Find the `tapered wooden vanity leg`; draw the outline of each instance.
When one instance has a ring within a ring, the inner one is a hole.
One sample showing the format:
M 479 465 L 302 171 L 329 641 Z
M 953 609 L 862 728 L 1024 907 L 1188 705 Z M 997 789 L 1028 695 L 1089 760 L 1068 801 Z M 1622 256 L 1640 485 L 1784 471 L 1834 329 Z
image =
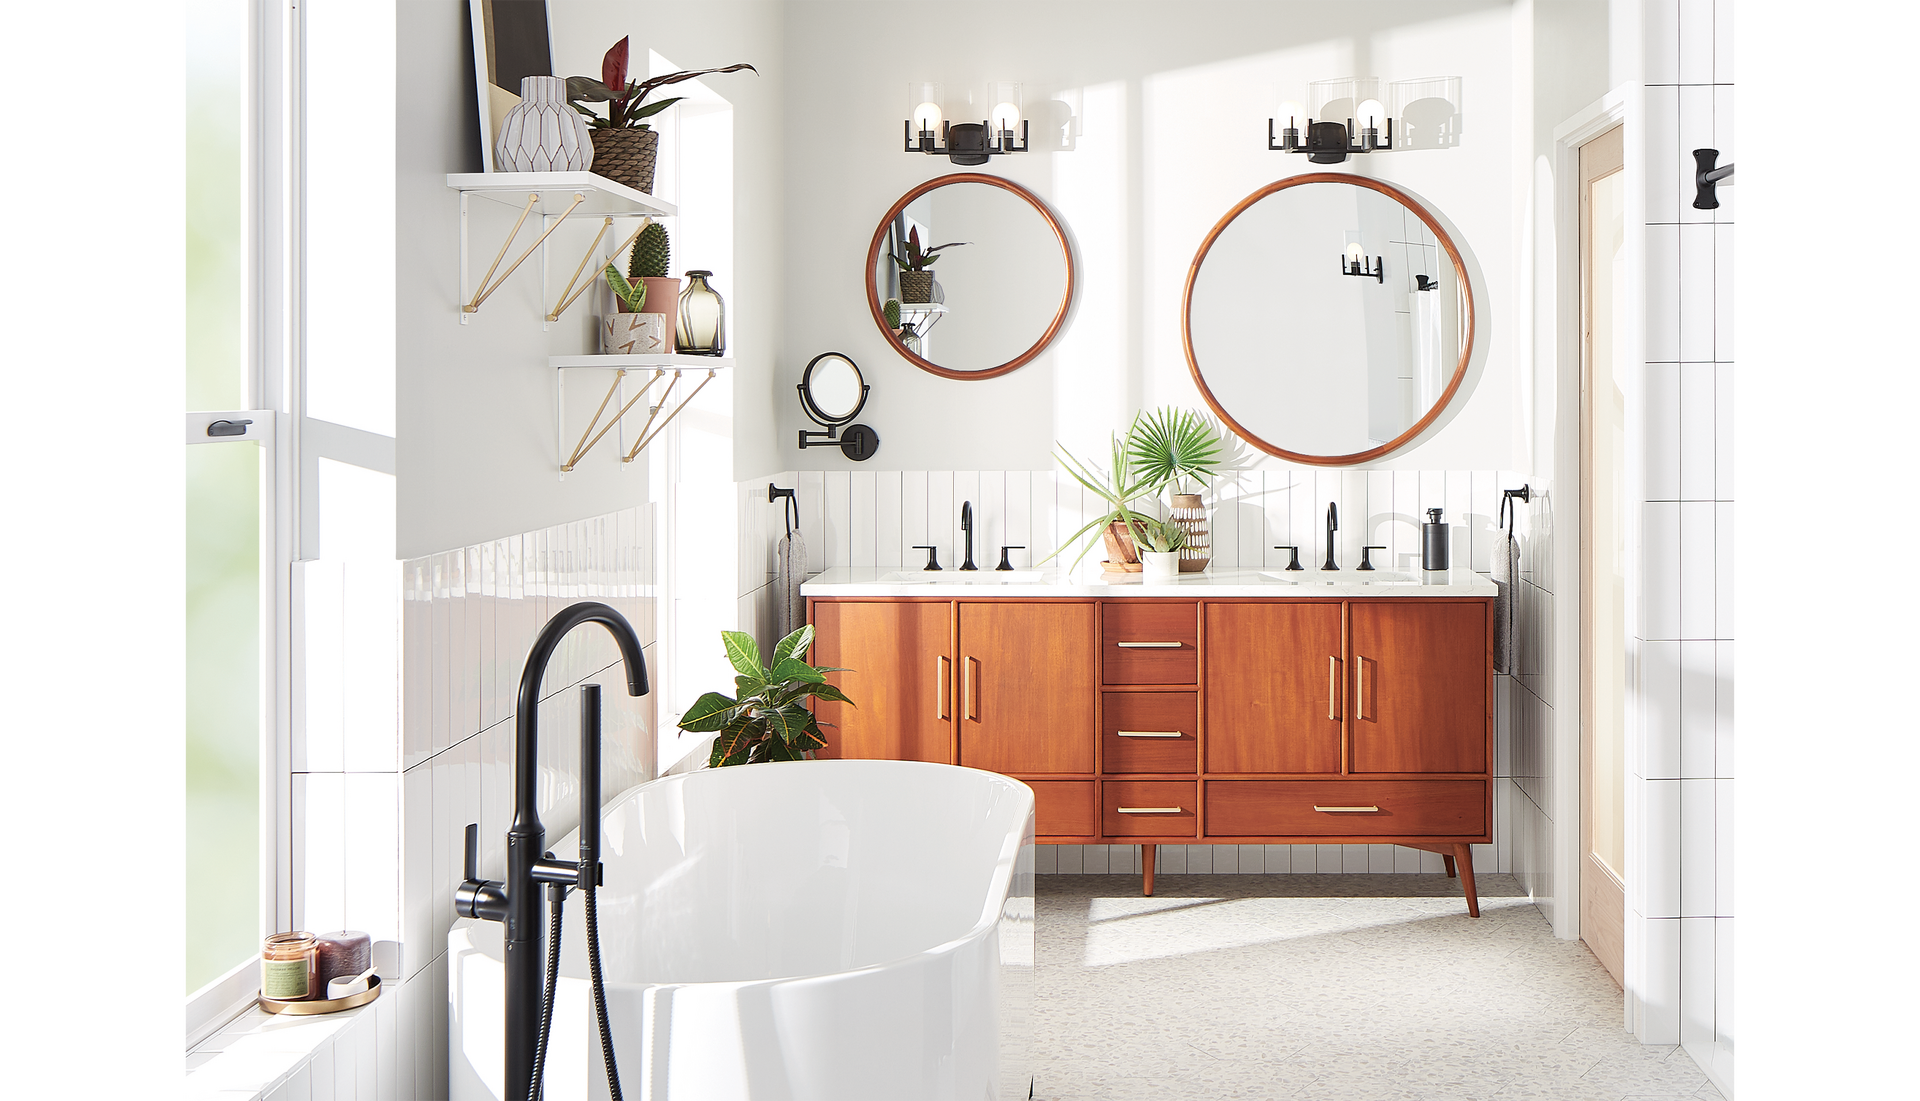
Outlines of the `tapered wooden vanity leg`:
M 1143 876 L 1143 896 L 1153 896 L 1155 868 L 1156 846 L 1151 844 L 1141 845 Z
M 1442 854 L 1447 877 L 1452 878 L 1457 876 L 1455 858 L 1451 855 L 1446 854 Z
M 1480 917 L 1470 844 L 1454 844 L 1460 874 L 1470 916 Z

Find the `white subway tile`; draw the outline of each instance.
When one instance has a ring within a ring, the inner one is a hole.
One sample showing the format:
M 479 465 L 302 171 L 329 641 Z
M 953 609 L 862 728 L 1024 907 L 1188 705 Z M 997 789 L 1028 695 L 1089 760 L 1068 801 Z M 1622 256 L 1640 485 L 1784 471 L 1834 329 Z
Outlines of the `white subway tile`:
M 403 961 L 408 977 L 415 975 L 439 951 L 433 940 L 433 909 L 436 887 L 434 860 L 435 846 L 432 788 L 433 764 L 425 763 L 407 771 L 402 781 L 402 853 Z
M 1715 498 L 1717 449 L 1715 436 L 1718 411 L 1715 392 L 1716 365 L 1709 363 L 1688 363 L 1664 369 L 1677 372 L 1679 393 L 1677 430 L 1679 451 L 1677 498 L 1690 501 L 1707 501 Z M 1648 367 L 1649 376 L 1662 368 Z
M 980 570 L 991 570 L 998 564 L 1001 546 L 1015 542 L 1007 537 L 1007 494 L 1006 489 L 1007 471 L 981 471 L 978 475 L 979 482 L 978 495 L 974 500 L 974 559 Z
M 1272 504 L 1268 489 L 1265 471 L 1259 470 L 1240 471 L 1239 480 L 1243 488 L 1244 507 L 1239 517 L 1239 542 L 1234 557 L 1235 565 L 1241 568 L 1259 568 L 1265 564 L 1267 550 L 1275 540 L 1269 538 L 1270 525 L 1269 516 Z
M 1186 873 L 1191 874 L 1212 874 L 1214 870 L 1212 862 L 1213 856 L 1213 846 L 1203 845 L 1178 846 L 1186 851 Z
M 1715 920 L 1715 946 L 1716 960 L 1715 969 L 1716 1041 L 1731 1048 L 1736 1029 L 1735 1020 L 1736 1003 L 1735 994 L 1735 941 L 1736 933 L 1735 918 L 1723 917 Z
M 336 1073 L 337 1061 L 336 1044 L 331 1038 L 315 1051 L 305 1067 L 309 1072 L 309 1083 L 310 1095 L 313 1101 L 335 1101 L 342 1086 L 341 1076 Z M 351 1078 L 345 1084 L 351 1099 Z
M 1711 502 L 1686 502 L 1680 504 L 1680 530 L 1681 578 L 1680 638 L 1705 639 L 1716 637 L 1715 608 L 1715 592 L 1722 579 L 1716 576 L 1716 510 L 1724 507 Z
M 1720 151 L 1715 165 L 1723 166 L 1735 163 L 1737 150 L 1736 108 L 1737 100 L 1736 90 L 1732 86 L 1721 85 L 1713 89 L 1713 147 Z M 1736 220 L 1738 189 L 1732 186 L 1723 186 L 1716 189 L 1716 200 L 1720 206 L 1711 212 L 1716 222 L 1729 225 Z
M 1649 645 L 1678 646 L 1680 669 L 1679 771 L 1675 775 L 1686 778 L 1709 778 L 1714 775 L 1716 742 L 1714 721 L 1716 697 L 1715 643 L 1711 641 L 1686 641 L 1675 644 L 1671 643 Z
M 1244 481 L 1245 471 L 1230 471 L 1216 479 L 1211 496 L 1212 507 L 1209 517 L 1209 531 L 1212 548 L 1211 569 L 1234 569 L 1239 559 L 1243 508 L 1247 506 Z
M 1681 504 L 1667 502 L 1650 502 L 1642 505 L 1641 551 L 1641 584 L 1638 629 L 1640 637 L 1648 639 L 1676 639 L 1681 637 Z
M 1000 545 L 1023 548 L 1008 552 L 1008 561 L 1017 568 L 1026 568 L 1052 548 L 1039 546 L 1033 535 L 1032 501 L 1033 491 L 1033 473 L 1026 471 L 1006 471 L 1005 476 L 1004 531 Z M 995 566 L 998 564 L 999 546 L 994 547 Z
M 1422 851 L 1420 855 L 1420 874 L 1439 874 L 1444 872 L 1445 863 L 1442 855 L 1437 853 Z
M 1108 845 L 1090 845 L 1082 847 L 1082 874 L 1109 874 L 1109 862 Z
M 1736 326 L 1734 304 L 1734 289 L 1737 272 L 1735 256 L 1736 228 L 1732 225 L 1723 223 L 1715 226 L 1715 359 L 1721 362 L 1730 362 L 1736 357 L 1735 346 Z
M 1639 896 L 1640 916 L 1647 918 L 1670 918 L 1680 916 L 1683 830 L 1681 788 L 1682 781 L 1666 779 L 1639 780 L 1641 818 L 1638 838 L 1639 876 L 1642 886 Z M 1630 800 L 1628 811 L 1632 814 L 1633 806 Z
M 1713 781 L 1715 790 L 1714 858 L 1715 862 L 1715 895 L 1713 904 L 1715 916 L 1728 917 L 1736 914 L 1735 874 L 1736 860 L 1736 846 L 1735 779 L 1721 779 Z
M 1265 846 L 1254 844 L 1237 845 L 1237 858 L 1240 874 L 1265 874 Z
M 821 568 L 845 567 L 851 564 L 852 519 L 851 514 L 851 473 L 847 471 L 824 471 L 823 476 L 823 542 L 821 548 Z
M 1637 775 L 1648 778 L 1675 778 L 1682 774 L 1684 732 L 1682 643 L 1675 641 L 1643 641 L 1637 646 L 1638 737 L 1632 739 L 1630 766 Z
M 1692 158 L 1681 153 L 1680 126 L 1680 88 L 1669 85 L 1649 87 L 1644 92 L 1645 129 L 1642 138 L 1647 176 L 1645 219 L 1649 223 L 1673 223 L 1681 220 L 1683 207 L 1692 200 L 1691 174 L 1683 171 L 1683 163 L 1690 166 Z
M 405 597 L 403 614 L 402 679 L 403 706 L 402 767 L 411 767 L 426 758 L 431 732 L 430 680 L 432 639 L 431 594 L 429 585 L 430 563 L 425 559 L 414 559 L 405 564 Z
M 1467 567 L 1475 572 L 1486 573 L 1491 571 L 1494 552 L 1501 535 L 1498 526 L 1498 509 L 1500 498 L 1497 473 L 1493 471 L 1475 471 L 1473 475 L 1471 505 L 1468 517 L 1472 551 Z M 1398 493 L 1396 489 L 1396 510 L 1398 507 Z
M 1211 845 L 1203 847 L 1208 850 L 1211 870 L 1211 874 L 1238 874 L 1241 870 L 1239 860 L 1239 845 Z
M 427 1011 L 431 1029 L 431 1039 L 427 1049 L 430 1061 L 427 1068 L 430 1091 L 424 1096 L 436 1099 L 449 1096 L 448 1083 L 448 1003 L 447 960 L 444 951 L 433 961 L 430 972 L 432 1001 Z M 444 935 L 440 941 L 444 950 Z
M 928 484 L 926 471 L 902 471 L 901 476 L 902 493 L 901 514 L 901 550 L 903 569 L 919 570 L 926 563 L 926 551 L 913 548 L 929 543 L 927 521 Z
M 1714 109 L 1715 89 L 1707 83 L 1678 87 L 1678 139 L 1673 159 L 1678 171 L 1674 176 L 1658 180 L 1658 187 L 1673 189 L 1676 195 L 1680 221 L 1687 223 L 1708 223 L 1714 220 L 1716 211 L 1696 208 L 1693 204 L 1698 191 L 1694 182 L 1697 162 L 1693 154 L 1694 149 L 1714 147 Z
M 1401 874 L 1417 874 L 1420 869 L 1420 851 L 1402 846 L 1393 846 L 1393 872 Z
M 1673 225 L 1652 225 L 1647 228 L 1645 243 L 1646 310 L 1644 318 L 1647 362 L 1677 362 L 1681 358 L 1680 289 L 1680 227 Z
M 1714 918 L 1700 917 L 1680 920 L 1679 985 L 1679 1015 L 1680 1043 L 1688 1045 L 1712 1044 L 1714 1038 L 1715 1018 L 1715 979 Z
M 824 473 L 820 471 L 799 471 L 795 476 L 796 502 L 800 513 L 803 538 L 808 554 L 808 572 L 820 572 L 830 567 L 826 556 L 827 538 L 824 528 Z
M 1715 917 L 1717 864 L 1715 845 L 1717 820 L 1715 806 L 1715 779 L 1687 779 L 1680 781 L 1680 914 L 1684 917 Z
M 1715 642 L 1716 679 L 1715 731 L 1716 741 L 1716 777 L 1731 778 L 1735 775 L 1734 699 L 1735 672 L 1734 668 L 1736 643 L 1730 640 Z
M 1035 874 L 1056 874 L 1058 870 L 1058 851 L 1061 846 L 1051 845 L 1035 845 Z
M 1188 846 L 1182 845 L 1157 845 L 1156 870 L 1158 874 L 1188 874 Z
M 1037 566 L 1058 547 L 1065 534 L 1057 528 L 1055 472 L 1049 470 L 1031 471 L 1029 550 L 1032 563 Z
M 1641 12 L 1643 41 L 1642 74 L 1646 84 L 1677 84 L 1680 79 L 1680 0 L 1645 0 Z
M 1729 84 L 1735 81 L 1735 25 L 1738 0 L 1715 0 L 1714 31 L 1715 35 L 1714 80 L 1721 84 Z
M 876 564 L 876 480 L 873 472 L 864 470 L 850 472 L 849 525 L 849 565 L 858 568 L 870 568 Z
M 874 542 L 875 566 L 888 569 L 900 569 L 908 561 L 902 555 L 907 541 L 903 539 L 903 508 L 902 473 L 898 471 L 879 471 L 875 473 Z
M 392 772 L 376 773 L 350 773 L 343 777 L 342 804 L 343 812 L 342 909 L 340 923 L 325 928 L 348 928 L 366 932 L 375 940 L 397 940 L 402 936 L 400 884 L 401 870 L 400 836 L 401 826 L 400 775 Z
M 1709 362 L 1715 359 L 1716 288 L 1715 239 L 1716 227 L 1709 225 L 1684 225 L 1678 228 L 1679 246 L 1679 297 L 1680 359 L 1690 362 Z
M 351 1044 L 354 1056 L 353 1092 L 345 1096 L 336 1085 L 336 1095 L 364 1101 L 376 1097 L 378 1077 L 378 1041 L 374 1016 L 364 1012 L 350 1025 L 343 1040 Z
M 1734 588 L 1736 584 L 1735 559 L 1737 532 L 1735 525 L 1735 504 L 1729 502 L 1711 505 L 1715 527 L 1713 632 L 1715 638 L 1730 639 L 1736 636 L 1736 602 Z
M 958 531 L 957 516 L 960 498 L 956 496 L 955 474 L 951 471 L 928 471 L 927 476 L 927 488 L 925 510 L 927 536 L 921 542 L 939 547 L 940 564 L 947 569 L 954 569 L 961 561 L 956 552 Z M 917 560 L 924 565 L 926 552 L 921 552 Z
M 952 534 L 952 561 L 947 563 L 948 569 L 957 569 L 964 561 L 966 535 L 960 524 L 960 512 L 963 504 L 971 502 L 975 522 L 973 540 L 976 565 L 983 542 L 982 533 L 984 529 L 981 521 L 982 503 L 980 487 L 981 474 L 977 471 L 956 471 L 952 473 L 953 487 L 950 509 L 950 519 Z

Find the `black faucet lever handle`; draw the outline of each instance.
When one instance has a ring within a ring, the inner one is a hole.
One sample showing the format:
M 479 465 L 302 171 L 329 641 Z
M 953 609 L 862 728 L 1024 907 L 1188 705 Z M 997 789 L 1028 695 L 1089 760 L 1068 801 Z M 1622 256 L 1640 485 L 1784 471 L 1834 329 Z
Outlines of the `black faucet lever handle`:
M 468 881 L 475 881 L 479 879 L 478 866 L 478 823 L 470 823 L 465 827 L 464 838 L 463 878 Z
M 928 551 L 928 563 L 923 567 L 923 571 L 939 571 L 943 569 L 937 559 L 937 546 L 927 545 L 913 545 L 912 549 L 923 549 Z
M 1388 549 L 1384 546 L 1363 546 L 1362 560 L 1357 569 L 1363 571 L 1372 571 L 1377 568 L 1370 562 L 1370 551 L 1376 549 Z
M 1299 560 L 1297 545 L 1275 545 L 1272 549 L 1284 549 L 1290 551 L 1290 563 L 1284 568 L 1289 571 L 1299 571 L 1304 569 Z
M 1026 549 L 1024 545 L 1002 545 L 1001 550 L 1001 556 L 999 564 L 995 567 L 995 571 L 1011 571 L 1015 569 L 1010 562 L 1009 551 L 1013 549 Z

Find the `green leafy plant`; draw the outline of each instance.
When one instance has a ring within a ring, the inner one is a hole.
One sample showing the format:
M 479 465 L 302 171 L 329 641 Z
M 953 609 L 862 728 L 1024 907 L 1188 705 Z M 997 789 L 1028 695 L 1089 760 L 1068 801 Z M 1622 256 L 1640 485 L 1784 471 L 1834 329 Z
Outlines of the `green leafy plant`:
M 670 241 L 667 229 L 662 223 L 649 221 L 641 230 L 634 244 L 630 254 L 627 274 L 629 278 L 669 278 L 670 256 Z
M 888 298 L 883 306 L 883 315 L 887 328 L 897 331 L 901 326 L 901 302 L 896 298 Z
M 892 254 L 892 258 L 902 271 L 920 272 L 930 268 L 939 258 L 942 250 L 969 244 L 972 242 L 951 242 L 923 249 L 920 244 L 916 227 L 910 230 L 906 244 L 906 255 Z
M 590 127 L 597 129 L 651 129 L 645 121 L 685 97 L 673 97 L 648 103 L 644 100 L 656 89 L 705 75 L 746 70 L 757 72 L 753 65 L 745 63 L 722 67 L 679 71 L 641 81 L 627 81 L 629 38 L 624 37 L 604 54 L 601 79 L 579 76 L 567 78 L 567 98 L 573 107 L 588 118 Z M 604 118 L 587 107 L 583 103 L 603 103 L 607 105 Z
M 1182 550 L 1186 545 L 1187 538 L 1185 528 L 1173 520 L 1160 520 L 1148 519 L 1136 532 L 1136 539 L 1141 551 L 1155 553 L 1173 553 Z
M 1125 524 L 1137 535 L 1151 518 L 1130 508 L 1134 501 L 1154 495 L 1158 488 L 1156 484 L 1133 473 L 1128 465 L 1128 446 L 1130 438 L 1115 434 L 1112 438 L 1109 468 L 1103 472 L 1073 456 L 1063 448 L 1057 447 L 1055 454 L 1070 476 L 1090 492 L 1096 494 L 1107 508 L 1102 515 L 1086 524 L 1041 561 L 1050 560 L 1058 556 L 1088 531 L 1103 530 L 1110 524 L 1117 522 Z M 1073 561 L 1076 565 L 1095 544 L 1089 543 Z
M 1164 487 L 1181 494 L 1188 478 L 1207 486 L 1217 473 L 1225 455 L 1221 439 L 1210 422 L 1194 410 L 1168 406 L 1137 414 L 1127 434 L 1129 471 L 1134 477 L 1153 485 L 1149 492 L 1156 494 Z
M 815 631 L 807 624 L 777 643 L 770 666 L 763 666 L 756 642 L 745 632 L 721 631 L 727 655 L 736 672 L 736 699 L 714 691 L 703 694 L 684 714 L 678 726 L 690 732 L 718 732 L 708 763 L 710 767 L 804 759 L 806 754 L 827 745 L 816 717 L 806 704 L 812 697 L 853 704 L 839 689 L 826 682 L 825 674 L 843 669 L 811 666 L 804 660 Z
M 613 263 L 608 263 L 603 274 L 609 287 L 630 312 L 642 312 L 646 299 L 646 289 L 644 284 L 636 280 L 631 282 L 620 274 Z

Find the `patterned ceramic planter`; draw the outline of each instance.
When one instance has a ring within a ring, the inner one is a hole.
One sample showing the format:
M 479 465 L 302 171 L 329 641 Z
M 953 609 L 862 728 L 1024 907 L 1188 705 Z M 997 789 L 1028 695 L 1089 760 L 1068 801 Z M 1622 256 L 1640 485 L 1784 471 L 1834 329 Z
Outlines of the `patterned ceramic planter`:
M 528 76 L 521 81 L 522 102 L 509 112 L 501 127 L 495 151 L 495 166 L 497 171 L 585 171 L 595 162 L 592 132 L 585 119 L 565 101 L 565 79 L 549 76 Z
M 615 313 L 601 318 L 601 354 L 617 355 L 666 353 L 672 350 L 667 344 L 666 314 L 645 312 L 641 313 Z

